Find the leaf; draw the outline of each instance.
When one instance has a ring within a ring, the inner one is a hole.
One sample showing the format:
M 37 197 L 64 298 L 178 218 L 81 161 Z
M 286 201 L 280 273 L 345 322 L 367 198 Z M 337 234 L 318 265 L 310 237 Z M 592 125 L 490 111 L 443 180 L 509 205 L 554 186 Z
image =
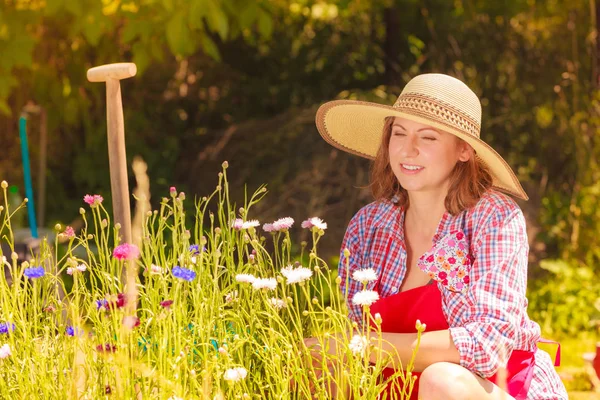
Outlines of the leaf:
M 179 55 L 185 55 L 190 54 L 193 50 L 191 35 L 191 32 L 188 25 L 183 11 L 180 11 L 173 15 L 173 16 L 169 21 L 166 28 L 166 35 L 169 46 L 173 53 Z
M 214 59 L 215 61 L 220 62 L 221 60 L 220 53 L 218 49 L 218 48 L 214 42 L 207 34 L 203 34 L 202 37 L 201 41 L 203 48 L 204 53 L 208 55 Z
M 261 35 L 265 38 L 270 38 L 273 31 L 273 20 L 271 15 L 263 11 L 258 15 L 258 28 Z
M 256 2 L 247 2 L 244 7 L 240 10 L 237 15 L 239 24 L 241 29 L 250 28 L 254 23 L 259 15 L 260 9 Z
M 213 1 L 208 2 L 208 13 L 206 18 L 209 27 L 212 31 L 216 31 L 223 41 L 227 38 L 229 28 L 229 23 L 226 15 L 221 7 Z
M 203 26 L 203 22 L 204 18 L 208 15 L 208 9 L 209 5 L 208 4 L 209 0 L 193 0 L 190 6 L 189 19 L 189 23 L 191 28 L 200 28 Z

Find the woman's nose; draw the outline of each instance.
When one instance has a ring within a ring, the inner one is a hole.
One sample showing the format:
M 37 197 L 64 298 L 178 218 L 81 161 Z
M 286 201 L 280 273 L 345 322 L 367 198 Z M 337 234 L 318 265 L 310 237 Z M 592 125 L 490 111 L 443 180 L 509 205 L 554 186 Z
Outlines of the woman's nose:
M 404 140 L 402 144 L 402 150 L 401 152 L 402 156 L 407 157 L 414 156 L 418 154 L 417 144 L 417 140 L 416 136 L 412 135 L 407 135 Z

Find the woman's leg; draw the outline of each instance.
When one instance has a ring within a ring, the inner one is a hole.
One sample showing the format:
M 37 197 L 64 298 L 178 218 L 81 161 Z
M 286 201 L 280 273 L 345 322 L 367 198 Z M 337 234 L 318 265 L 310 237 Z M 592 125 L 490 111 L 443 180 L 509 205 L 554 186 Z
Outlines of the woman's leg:
M 423 400 L 442 399 L 454 400 L 455 399 L 466 400 L 470 399 L 479 400 L 515 400 L 509 394 L 493 383 L 474 374 L 467 369 L 457 364 L 445 362 L 440 362 L 431 365 L 423 371 L 418 381 L 419 387 L 419 398 Z

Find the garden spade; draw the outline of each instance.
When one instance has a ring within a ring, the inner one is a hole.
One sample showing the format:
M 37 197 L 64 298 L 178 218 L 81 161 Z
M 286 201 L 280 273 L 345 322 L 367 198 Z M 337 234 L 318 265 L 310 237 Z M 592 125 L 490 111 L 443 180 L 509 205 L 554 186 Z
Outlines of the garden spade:
M 123 110 L 120 84 L 120 80 L 135 76 L 137 69 L 135 63 L 113 63 L 92 68 L 87 71 L 87 77 L 90 82 L 106 82 L 108 148 L 113 210 L 115 222 L 121 225 L 122 242 L 132 243 L 131 217 L 126 157 Z

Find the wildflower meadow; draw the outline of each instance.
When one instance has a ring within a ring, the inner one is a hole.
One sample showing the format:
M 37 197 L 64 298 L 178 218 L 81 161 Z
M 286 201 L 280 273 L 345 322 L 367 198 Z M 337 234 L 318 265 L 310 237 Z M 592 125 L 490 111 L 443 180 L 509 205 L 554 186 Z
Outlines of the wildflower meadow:
M 121 243 L 119 224 L 112 224 L 101 195 L 84 195 L 80 211 L 85 225 L 78 234 L 70 227 L 56 226 L 57 234 L 54 243 L 43 241 L 31 260 L 22 262 L 15 253 L 2 255 L 5 273 L 0 278 L 0 396 L 4 398 L 62 398 L 95 399 L 106 397 L 148 399 L 326 399 L 337 393 L 337 398 L 379 398 L 388 383 L 379 376 L 395 355 L 375 351 L 373 344 L 381 339 L 379 318 L 370 316 L 369 307 L 378 297 L 376 292 L 364 290 L 351 299 L 343 298 L 336 270 L 318 256 L 318 244 L 328 225 L 318 217 L 309 216 L 300 226 L 312 232 L 312 242 L 295 246 L 289 230 L 296 222 L 288 217 L 261 224 L 251 213 L 253 206 L 267 194 L 262 186 L 240 206 L 230 203 L 226 162 L 213 192 L 209 195 L 192 201 L 173 187 L 156 210 L 140 211 L 143 200 L 149 198 L 149 193 L 137 193 L 134 243 Z M 7 182 L 2 182 L 5 202 L 0 211 L 2 240 L 15 247 L 10 218 L 26 204 L 12 210 L 6 200 Z M 411 360 L 404 360 L 391 379 L 405 381 L 403 398 L 408 398 L 414 383 Z M 345 301 L 363 305 L 365 315 L 361 324 L 348 319 Z M 378 278 L 372 270 L 364 269 L 349 277 L 365 284 Z M 193 226 L 186 226 L 186 207 L 194 212 Z

